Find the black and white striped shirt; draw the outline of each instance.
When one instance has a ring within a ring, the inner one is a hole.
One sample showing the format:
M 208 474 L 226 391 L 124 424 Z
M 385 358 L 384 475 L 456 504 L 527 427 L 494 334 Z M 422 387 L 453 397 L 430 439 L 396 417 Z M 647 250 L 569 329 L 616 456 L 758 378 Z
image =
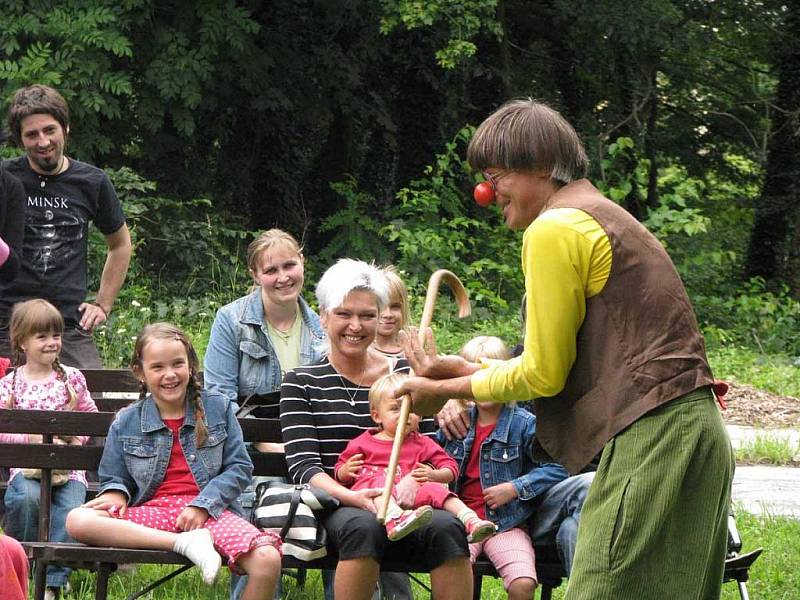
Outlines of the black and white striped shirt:
M 308 483 L 315 474 L 324 472 L 333 478 L 335 464 L 348 442 L 375 425 L 370 416 L 368 397 L 369 387 L 362 387 L 340 375 L 325 357 L 321 362 L 314 365 L 299 367 L 287 373 L 281 387 L 280 416 L 286 459 L 291 479 L 297 483 Z M 428 434 L 434 430 L 433 418 L 421 420 L 420 430 Z M 394 367 L 395 372 L 408 373 L 410 369 L 406 360 L 401 358 Z

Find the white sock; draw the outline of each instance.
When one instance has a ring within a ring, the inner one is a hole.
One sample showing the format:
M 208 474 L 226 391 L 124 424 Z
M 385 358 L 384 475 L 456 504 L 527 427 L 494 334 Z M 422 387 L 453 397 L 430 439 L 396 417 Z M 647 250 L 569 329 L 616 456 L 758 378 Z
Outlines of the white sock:
M 214 548 L 212 534 L 206 529 L 202 528 L 178 534 L 177 538 L 173 547 L 174 551 L 186 557 L 199 567 L 204 583 L 212 585 L 221 566 L 221 557 Z

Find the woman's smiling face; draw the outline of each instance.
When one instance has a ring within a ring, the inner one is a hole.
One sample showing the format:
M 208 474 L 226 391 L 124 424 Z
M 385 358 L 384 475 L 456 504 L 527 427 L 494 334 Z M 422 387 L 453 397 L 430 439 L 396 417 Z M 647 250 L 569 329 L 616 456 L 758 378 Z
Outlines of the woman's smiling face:
M 261 287 L 265 303 L 270 304 L 284 304 L 296 302 L 302 290 L 304 279 L 304 260 L 302 255 L 288 248 L 276 247 L 262 253 L 256 262 L 256 269 L 251 271 L 255 283 Z
M 341 305 L 324 312 L 321 317 L 321 321 L 330 342 L 331 354 L 346 357 L 357 357 L 366 353 L 369 346 L 375 339 L 378 324 L 379 312 L 377 297 L 369 291 L 355 289 L 344 298 Z

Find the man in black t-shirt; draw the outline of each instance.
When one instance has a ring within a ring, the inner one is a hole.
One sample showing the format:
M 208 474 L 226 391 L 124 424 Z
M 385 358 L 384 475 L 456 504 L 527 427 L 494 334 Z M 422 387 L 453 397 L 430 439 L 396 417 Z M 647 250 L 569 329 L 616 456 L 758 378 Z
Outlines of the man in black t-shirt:
M 56 306 L 64 317 L 66 327 L 62 340 L 62 363 L 79 368 L 98 368 L 102 365 L 90 332 L 107 319 L 127 273 L 131 254 L 130 236 L 120 202 L 110 181 L 103 170 L 68 157 L 64 154 L 69 132 L 69 111 L 65 100 L 55 89 L 41 85 L 33 85 L 16 91 L 8 113 L 8 127 L 16 143 L 25 150 L 25 155 L 6 162 L 6 168 L 22 182 L 26 193 L 25 229 L 20 272 L 12 282 L 0 283 L 0 355 L 10 356 L 7 324 L 13 305 L 29 298 L 44 298 Z M 94 299 L 87 301 L 87 261 L 89 226 L 90 221 L 104 234 L 108 249 L 99 289 Z

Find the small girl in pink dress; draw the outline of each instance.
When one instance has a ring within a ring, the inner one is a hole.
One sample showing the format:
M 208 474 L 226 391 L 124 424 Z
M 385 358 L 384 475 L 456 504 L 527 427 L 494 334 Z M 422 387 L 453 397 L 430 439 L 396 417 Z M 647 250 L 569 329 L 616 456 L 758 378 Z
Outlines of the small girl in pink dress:
M 403 510 L 397 503 L 394 490 L 388 506 L 386 525 L 388 540 L 398 540 L 431 521 L 433 508 L 441 508 L 453 514 L 464 524 L 469 542 L 479 542 L 495 534 L 496 526 L 491 521 L 483 520 L 445 486 L 458 477 L 457 463 L 436 442 L 415 430 L 416 419 L 412 412 L 405 428 L 406 432 L 394 479 L 396 484 L 408 474 L 419 484 L 413 503 L 414 510 Z M 371 386 L 369 397 L 371 417 L 378 427 L 367 431 L 350 441 L 335 466 L 336 480 L 351 489 L 383 488 L 394 438 L 399 422 L 401 400 L 392 397 L 391 392 L 406 375 L 399 373 L 391 373 L 380 378 Z M 372 499 L 378 512 L 380 501 L 379 496 Z
M 50 303 L 41 299 L 34 299 L 15 305 L 9 324 L 9 335 L 14 354 L 15 371 L 0 379 L 0 405 L 3 409 L 62 410 L 98 412 L 80 370 L 61 365 L 58 359 L 64 322 L 60 312 Z M 21 541 L 35 541 L 38 537 L 38 526 L 40 491 L 40 469 L 12 468 L 5 498 L 7 534 Z M 68 511 L 84 503 L 87 486 L 85 471 L 53 471 L 52 503 L 49 540 L 55 542 L 72 541 L 64 528 Z M 58 591 L 66 586 L 70 571 L 68 567 L 57 565 L 48 565 L 46 575 L 47 597 L 56 596 Z M 0 433 L 0 443 L 41 443 L 42 435 Z M 85 436 L 54 436 L 53 443 L 83 445 L 89 438 Z M 22 353 L 27 361 L 22 364 Z

